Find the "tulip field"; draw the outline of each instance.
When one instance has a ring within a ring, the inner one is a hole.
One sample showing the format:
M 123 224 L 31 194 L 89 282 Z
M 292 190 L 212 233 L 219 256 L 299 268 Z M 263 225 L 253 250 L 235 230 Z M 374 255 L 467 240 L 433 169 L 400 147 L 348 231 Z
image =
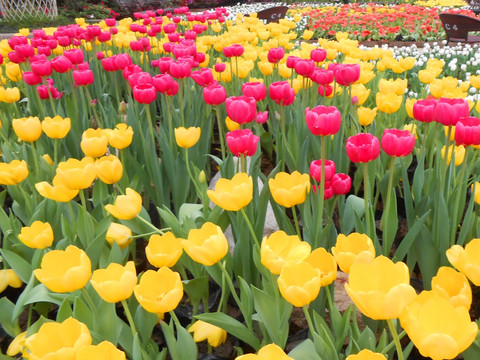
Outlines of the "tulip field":
M 254 4 L 195 12 L 186 7 L 143 11 L 121 20 L 110 18 L 92 24 L 79 17 L 74 24 L 57 28 L 25 29 L 0 43 L 0 318 L 0 360 L 11 359 L 249 360 L 262 359 L 325 360 L 480 359 L 480 159 L 480 53 L 478 44 L 447 44 L 438 14 L 444 10 L 475 16 L 463 2 L 420 1 L 416 4 L 292 4 L 285 18 L 270 24 L 258 19 Z M 401 47 L 387 45 L 391 40 L 418 41 Z

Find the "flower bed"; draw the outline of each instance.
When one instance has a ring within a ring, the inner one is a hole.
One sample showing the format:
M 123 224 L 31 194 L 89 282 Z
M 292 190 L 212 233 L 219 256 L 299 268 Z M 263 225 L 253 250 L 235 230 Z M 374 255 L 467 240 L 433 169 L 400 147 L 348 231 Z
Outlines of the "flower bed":
M 313 35 L 308 31 L 297 32 L 302 19 L 294 13 L 277 23 L 264 24 L 253 16 L 236 15 L 231 21 L 227 9 L 194 14 L 182 7 L 167 15 L 161 10 L 135 14 L 137 19 L 109 20 L 87 26 L 82 18 L 70 26 L 35 31 L 0 42 L 3 86 L 0 90 L 1 129 L 0 196 L 0 227 L 2 235 L 0 285 L 19 290 L 0 299 L 0 324 L 9 337 L 7 355 L 34 358 L 66 354 L 75 359 L 109 358 L 189 360 L 229 342 L 223 358 L 348 359 L 416 358 L 420 354 L 436 359 L 478 359 L 477 322 L 478 316 L 470 283 L 478 285 L 479 210 L 478 149 L 480 143 L 478 46 L 377 48 L 363 48 L 345 32 L 336 32 L 336 40 L 318 39 L 318 45 L 303 41 Z M 348 277 L 345 289 L 353 304 L 340 313 L 336 300 L 342 292 L 333 285 Z M 356 315 L 357 308 L 365 316 L 362 324 Z M 418 283 L 417 292 L 410 284 L 411 276 Z

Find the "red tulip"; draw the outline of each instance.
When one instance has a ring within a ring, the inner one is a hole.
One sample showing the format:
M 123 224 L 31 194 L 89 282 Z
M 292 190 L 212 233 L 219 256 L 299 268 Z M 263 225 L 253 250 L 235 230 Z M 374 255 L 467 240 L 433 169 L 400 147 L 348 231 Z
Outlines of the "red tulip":
M 11 49 L 15 50 L 15 47 L 18 45 L 24 44 L 28 44 L 28 38 L 24 36 L 14 36 L 7 40 L 7 42 Z
M 263 111 L 265 112 L 258 111 L 254 119 L 255 122 L 261 124 L 265 123 L 268 119 L 268 115 L 269 115 L 268 111 Z
M 321 159 L 319 160 L 315 160 L 310 163 L 310 175 L 313 179 L 319 183 L 321 182 L 321 171 L 322 161 Z M 332 178 L 335 173 L 336 169 L 335 164 L 333 161 L 329 160 L 325 160 L 324 170 L 325 172 L 325 181 L 331 181 Z
M 480 118 L 470 117 L 466 117 L 460 119 L 457 123 L 455 129 L 455 140 L 458 145 L 473 145 L 475 146 L 480 145 Z
M 413 150 L 415 143 L 415 136 L 407 130 L 389 129 L 385 129 L 381 140 L 381 144 L 382 148 L 387 155 L 394 157 L 401 157 L 409 155 Z
M 74 70 L 73 73 L 73 79 L 76 86 L 85 86 L 93 83 L 94 81 L 94 76 L 92 71 L 90 70 Z
M 333 92 L 333 89 L 331 85 L 319 85 L 318 90 L 318 94 L 321 96 L 326 97 L 330 96 Z
M 379 156 L 380 152 L 380 146 L 378 138 L 373 135 L 369 133 L 361 133 L 356 135 L 348 137 L 346 144 L 346 149 L 347 155 L 352 162 L 357 163 L 365 163 L 374 160 Z
M 300 75 L 306 77 L 308 77 L 312 75 L 315 69 L 315 64 L 313 60 L 305 59 L 301 59 L 297 61 L 296 60 L 294 67 L 295 71 Z
M 295 65 L 298 60 L 300 60 L 302 59 L 296 56 L 290 56 L 292 55 L 288 56 L 286 62 L 286 66 L 291 69 L 294 69 Z
M 83 62 L 84 60 L 84 54 L 82 50 L 80 49 L 70 49 L 65 51 L 64 51 L 63 55 L 67 57 L 73 64 L 79 64 Z
M 210 68 L 204 68 L 204 69 L 193 71 L 191 75 L 192 79 L 199 85 L 203 87 L 207 86 L 212 83 L 214 82 L 213 75 L 213 74 Z
M 23 73 L 23 79 L 27 84 L 32 86 L 35 85 L 40 84 L 42 81 L 42 77 L 36 75 L 32 72 L 31 71 L 27 71 Z
M 228 47 L 224 47 L 222 50 L 225 57 L 229 58 L 233 57 L 237 57 L 241 56 L 244 52 L 244 48 L 242 45 L 238 44 L 234 44 Z
M 158 64 L 159 70 L 162 74 L 168 73 L 170 68 L 170 64 L 174 61 L 173 58 L 169 57 L 160 57 L 159 60 Z
M 41 77 L 50 76 L 52 72 L 52 65 L 50 61 L 37 61 L 32 63 L 31 64 L 31 69 L 34 74 Z
M 248 82 L 242 84 L 242 92 L 244 96 L 249 96 L 255 98 L 256 102 L 261 101 L 265 99 L 266 97 L 266 88 L 264 84 L 260 82 Z
M 322 136 L 327 136 L 332 135 L 337 133 L 340 128 L 341 118 L 341 114 L 335 106 L 325 106 L 319 105 L 312 109 L 309 108 L 305 109 L 305 119 L 308 127 L 312 134 Z
M 248 129 L 241 130 L 236 130 L 226 133 L 226 139 L 229 149 L 236 157 L 240 157 L 241 155 L 248 156 L 253 156 L 257 149 L 257 144 L 260 138 L 252 133 L 252 131 Z
M 278 47 L 276 48 L 271 48 L 268 53 L 267 56 L 268 61 L 271 63 L 277 63 L 284 57 L 285 53 L 285 49 L 282 47 Z
M 281 81 L 270 84 L 269 89 L 269 94 L 272 100 L 274 100 L 277 104 L 285 106 L 291 105 L 295 99 L 295 93 L 294 89 L 290 87 L 288 81 Z
M 470 112 L 468 102 L 463 99 L 454 99 L 442 98 L 437 101 L 434 112 L 435 112 L 435 120 L 445 126 L 455 126 L 459 119 L 463 117 L 468 117 Z
M 108 19 L 104 19 L 105 23 L 108 27 L 112 27 L 116 25 L 116 19 L 114 18 L 106 18 Z
M 358 80 L 360 76 L 360 64 L 338 64 L 335 68 L 334 72 L 334 76 L 337 83 L 343 86 L 348 86 L 352 84 Z
M 331 185 L 335 194 L 338 195 L 345 195 L 350 191 L 351 185 L 351 177 L 343 173 L 336 173 L 338 174 L 334 174 L 331 181 Z
M 216 63 L 214 66 L 214 70 L 219 73 L 222 73 L 226 68 L 226 64 L 224 63 Z
M 26 59 L 27 58 L 31 57 L 36 54 L 35 53 L 34 47 L 30 44 L 20 44 L 16 46 L 14 52 L 19 55 L 18 56 Z
M 203 96 L 205 103 L 216 106 L 222 104 L 226 99 L 226 92 L 225 88 L 221 85 L 217 84 L 212 84 L 203 88 Z
M 59 73 L 64 73 L 69 71 L 73 69 L 74 67 L 72 63 L 67 57 L 62 55 L 52 59 L 51 63 L 53 70 L 54 70 Z
M 49 99 L 50 95 L 53 99 L 58 99 L 62 97 L 64 92 L 60 92 L 57 88 L 53 87 L 53 83 L 54 84 L 52 79 L 47 79 L 47 85 L 45 85 L 37 86 L 37 91 L 39 95 L 40 98 L 44 100 Z M 48 88 L 47 90 L 47 86 L 48 84 Z
M 25 62 L 26 60 L 24 57 L 13 51 L 7 54 L 8 58 L 12 63 L 19 64 Z
M 437 100 L 426 99 L 422 99 L 415 102 L 413 106 L 413 115 L 415 119 L 419 121 L 428 123 L 432 122 L 435 118 L 435 108 Z
M 132 60 L 129 54 L 125 53 L 121 53 L 114 56 L 113 57 L 113 61 L 115 65 L 116 69 L 121 70 L 125 69 L 128 66 L 133 64 Z
M 42 54 L 48 57 L 49 56 L 51 55 L 51 51 L 50 47 L 49 47 L 45 45 L 41 45 L 37 47 L 37 54 Z
M 126 66 L 122 71 L 122 75 L 124 79 L 128 80 L 129 77 L 134 74 L 137 73 L 143 72 L 143 69 L 139 66 L 135 64 L 133 64 Z
M 324 185 L 324 200 L 327 200 L 331 198 L 335 195 L 333 188 L 331 185 L 331 182 L 327 181 L 326 181 Z M 319 187 L 319 185 L 312 185 L 312 188 L 315 194 L 317 194 L 317 191 Z
M 333 71 L 325 69 L 319 69 L 317 68 L 312 74 L 310 78 L 316 83 L 320 84 L 321 85 L 328 85 L 332 83 L 334 79 L 334 75 Z
M 248 123 L 252 121 L 256 115 L 257 108 L 256 107 L 256 100 L 252 97 L 240 96 L 235 97 L 230 97 L 226 99 L 226 105 L 227 113 L 231 120 L 236 122 L 240 124 Z
M 71 45 L 71 40 L 69 36 L 58 36 L 57 40 L 59 45 L 63 47 L 67 47 Z
M 191 64 L 186 61 L 179 61 L 175 62 L 171 62 L 169 72 L 172 77 L 179 79 L 186 78 L 190 76 L 191 74 L 191 68 L 192 68 Z
M 156 97 L 156 90 L 154 86 L 150 84 L 145 84 L 141 85 L 135 85 L 133 88 L 133 95 L 134 99 L 140 103 L 145 104 L 149 104 L 154 101 L 155 101 Z
M 326 58 L 327 53 L 325 49 L 312 49 L 310 54 L 310 58 L 315 62 L 321 62 L 325 60 Z
M 137 85 L 153 84 L 152 83 L 152 78 L 150 74 L 146 72 L 138 72 L 131 74 L 127 79 L 131 88 L 132 88 Z
M 176 30 L 177 25 L 174 23 L 170 23 L 163 26 L 163 31 L 165 34 L 174 33 Z

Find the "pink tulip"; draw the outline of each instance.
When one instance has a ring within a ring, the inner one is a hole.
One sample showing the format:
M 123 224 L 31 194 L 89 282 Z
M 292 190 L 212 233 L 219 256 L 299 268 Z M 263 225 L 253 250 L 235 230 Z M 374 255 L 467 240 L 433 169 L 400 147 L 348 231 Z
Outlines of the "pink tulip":
M 357 163 L 365 163 L 374 160 L 379 156 L 380 152 L 380 146 L 378 138 L 373 135 L 369 133 L 361 133 L 356 135 L 348 137 L 346 144 L 346 149 L 347 155 L 352 162 Z
M 257 149 L 257 144 L 260 138 L 252 133 L 252 131 L 248 129 L 241 130 L 236 130 L 226 133 L 226 139 L 229 149 L 236 157 L 240 157 L 241 155 L 248 156 L 253 156 Z
M 387 155 L 394 157 L 401 157 L 409 155 L 413 150 L 415 143 L 415 136 L 407 130 L 391 129 L 385 129 L 381 140 L 381 144 L 382 148 Z
M 270 84 L 269 88 L 269 92 L 270 98 L 280 105 L 286 106 L 290 105 L 294 102 L 295 98 L 295 93 L 294 89 L 290 87 L 289 83 L 286 81 L 278 81 Z
M 257 110 L 256 105 L 256 100 L 252 97 L 239 96 L 235 97 L 230 97 L 226 99 L 226 105 L 227 113 L 231 120 L 241 124 L 247 123 L 251 122 L 254 118 Z
M 341 118 L 341 114 L 335 106 L 325 106 L 319 105 L 312 109 L 308 108 L 305 111 L 305 118 L 307 125 L 309 129 L 313 135 L 322 136 L 327 136 L 336 134 L 340 128 Z

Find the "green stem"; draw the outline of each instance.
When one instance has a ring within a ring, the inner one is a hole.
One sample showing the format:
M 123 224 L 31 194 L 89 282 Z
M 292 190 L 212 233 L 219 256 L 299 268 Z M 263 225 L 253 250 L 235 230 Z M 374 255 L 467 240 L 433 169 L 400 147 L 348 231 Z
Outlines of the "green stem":
M 257 237 L 254 230 L 252 225 L 246 213 L 244 208 L 243 208 L 239 210 L 242 214 L 246 222 L 252 237 L 254 240 L 256 246 L 260 249 L 260 245 Z
M 295 207 L 295 206 L 296 205 L 292 206 L 292 212 L 294 220 L 296 230 L 298 238 L 301 240 L 302 238 L 300 230 L 299 223 Z
M 185 127 L 185 115 L 183 109 L 183 90 L 184 92 L 183 80 L 180 80 L 179 83 L 179 89 L 178 93 L 179 97 L 179 109 L 181 117 L 181 126 Z
M 164 232 L 156 227 L 148 221 L 139 215 L 137 215 L 137 218 L 153 230 L 153 233 L 163 234 Z
M 149 126 L 149 130 L 153 147 L 153 151 L 157 152 L 156 151 L 155 146 L 155 138 L 154 131 L 152 123 L 152 119 L 150 110 L 150 106 L 149 104 L 145 104 L 145 106 L 148 122 Z
M 199 187 L 197 183 L 195 178 L 194 178 L 190 168 L 189 162 L 189 158 L 188 153 L 189 155 L 188 149 L 185 149 L 185 159 L 187 171 L 191 180 L 193 183 L 195 187 L 197 194 L 197 195 L 200 199 L 204 198 L 202 196 L 202 192 Z
M 40 175 L 40 168 L 38 160 L 38 156 L 34 141 L 31 144 L 34 161 L 35 170 L 36 174 L 35 174 L 34 178 L 38 180 Z
M 59 141 L 58 139 L 54 139 L 54 165 L 55 167 L 58 163 L 58 141 Z
M 387 225 L 388 227 L 388 217 L 391 198 L 391 195 L 393 183 L 394 167 L 395 157 L 392 157 L 390 163 L 388 187 L 387 188 L 387 195 L 386 202 L 384 208 L 384 218 L 382 224 L 382 235 L 388 232 Z M 383 236 L 383 253 L 386 257 L 390 253 L 391 245 L 392 244 L 386 243 L 390 241 L 388 238 L 386 242 L 385 236 Z
M 317 334 L 317 333 L 314 326 L 312 319 L 308 310 L 307 306 L 306 305 L 302 307 L 304 312 L 307 323 L 312 334 Z
M 79 190 L 79 194 L 82 206 L 84 209 L 84 210 L 88 212 L 87 208 L 87 204 L 84 192 L 84 190 Z
M 94 114 L 95 119 L 94 119 L 96 122 L 98 127 L 103 128 L 100 118 L 96 110 L 96 105 L 92 104 L 92 98 L 88 89 L 88 87 L 85 87 L 86 93 L 89 103 L 90 107 L 92 107 Z
M 217 123 L 218 130 L 219 134 L 219 139 L 221 147 L 222 156 L 222 160 L 224 160 L 226 157 L 225 143 L 223 131 L 223 126 L 220 117 L 220 107 L 217 105 L 215 108 Z
M 137 332 L 133 318 L 129 308 L 127 304 L 126 300 L 121 300 L 121 302 L 125 311 L 125 314 L 130 325 L 133 337 L 135 338 Z
M 90 296 L 86 290 L 84 286 L 81 290 L 82 294 L 83 295 L 84 295 L 86 302 L 87 300 L 88 306 L 89 306 L 91 311 L 95 314 L 96 314 L 96 309 L 97 309 Z
M 220 268 L 220 269 L 224 275 L 230 289 L 230 291 L 241 311 L 242 311 L 242 303 L 236 292 L 233 282 L 226 269 L 224 263 L 219 261 L 218 264 Z M 245 318 L 246 321 L 249 328 L 251 327 L 251 319 L 249 319 Z
M 373 229 L 371 227 L 371 223 L 369 206 L 370 198 L 370 191 L 368 181 L 368 174 L 367 163 L 363 163 L 364 188 L 364 193 L 365 215 L 365 219 L 367 223 L 367 234 L 372 240 L 376 238 L 375 237 L 373 233 Z
M 397 352 L 398 360 L 404 360 L 403 352 L 399 337 L 394 323 L 392 319 L 388 319 L 387 322 L 391 333 L 394 340 Z

